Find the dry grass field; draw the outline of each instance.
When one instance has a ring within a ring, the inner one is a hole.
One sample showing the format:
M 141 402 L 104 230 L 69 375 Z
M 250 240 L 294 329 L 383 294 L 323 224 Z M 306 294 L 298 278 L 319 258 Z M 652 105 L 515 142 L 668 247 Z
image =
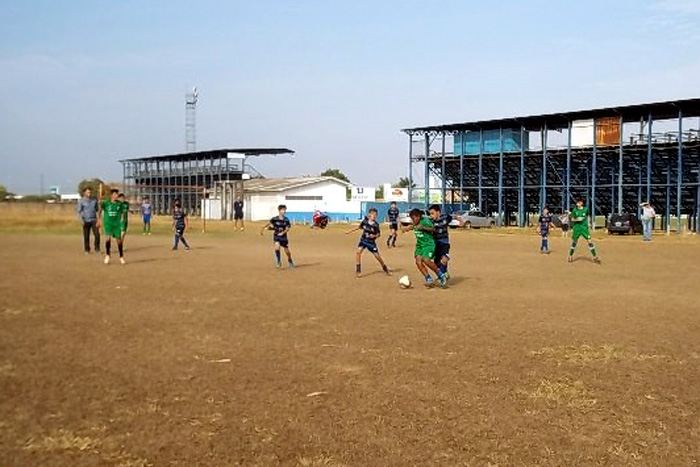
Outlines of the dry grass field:
M 538 255 L 538 237 L 532 232 L 453 231 L 452 285 L 446 290 L 398 289 L 398 275 L 420 278 L 412 263 L 413 238 L 404 234 L 395 250 L 380 250 L 396 275 L 386 278 L 369 255 L 364 261 L 365 278 L 354 278 L 354 249 L 358 236 L 344 236 L 339 225 L 320 232 L 297 226 L 289 237 L 298 268 L 275 270 L 269 233 L 261 238 L 257 225 L 242 233 L 229 231 L 229 224 L 212 224 L 207 235 L 191 230 L 192 251 L 172 251 L 166 219 L 159 220 L 152 237 L 131 233 L 126 242 L 127 265 L 103 265 L 99 256 L 83 254 L 79 225 L 69 216 L 0 217 L 0 466 L 142 466 L 151 465 L 274 466 L 641 465 L 685 466 L 700 463 L 700 237 L 659 237 L 647 245 L 638 237 L 597 237 L 603 266 L 590 263 L 583 245 L 574 264 L 566 264 L 567 241 L 554 235 L 551 256 Z

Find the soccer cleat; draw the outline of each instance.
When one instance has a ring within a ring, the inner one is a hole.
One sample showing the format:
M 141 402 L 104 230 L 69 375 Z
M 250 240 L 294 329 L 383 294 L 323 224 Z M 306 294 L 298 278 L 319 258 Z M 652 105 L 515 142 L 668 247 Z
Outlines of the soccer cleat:
M 189 251 L 190 249 L 189 245 L 188 247 L 187 245 L 184 249 L 186 250 L 184 251 Z
M 110 260 L 110 256 L 108 255 L 106 255 L 104 260 L 104 264 L 109 264 Z
M 596 257 L 593 258 L 594 263 L 598 264 L 598 265 L 602 264 L 601 258 L 596 256 Z
M 431 276 L 430 278 L 426 278 L 425 282 L 425 286 L 428 288 L 433 288 L 435 285 L 434 281 Z
M 289 261 L 288 264 L 288 268 L 295 268 L 295 265 L 293 261 Z
M 120 263 L 123 265 L 126 264 L 125 260 L 122 256 L 120 259 Z
M 438 285 L 442 288 L 445 288 L 447 285 L 447 280 L 443 274 L 442 276 L 438 277 L 437 281 Z
M 568 263 L 573 263 L 573 258 L 574 257 L 570 256 L 568 258 Z
M 445 272 L 444 275 L 445 279 L 448 280 L 451 278 L 451 277 L 449 273 L 450 272 Z

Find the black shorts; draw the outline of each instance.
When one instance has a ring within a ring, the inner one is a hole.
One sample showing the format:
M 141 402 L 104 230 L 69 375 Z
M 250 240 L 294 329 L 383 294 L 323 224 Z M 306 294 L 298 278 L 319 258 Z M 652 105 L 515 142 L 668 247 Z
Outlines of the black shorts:
M 396 222 L 390 222 L 390 230 L 398 230 L 398 223 Z
M 278 243 L 281 247 L 287 248 L 289 244 L 288 237 L 286 236 L 278 236 L 274 235 L 273 238 L 274 243 Z
M 237 211 L 234 215 L 234 220 L 243 220 L 243 213 L 238 213 Z
M 436 242 L 434 260 L 437 265 L 440 262 L 442 258 L 446 256 L 449 258 L 450 247 L 450 243 L 444 243 Z
M 358 248 L 361 248 L 366 249 L 372 253 L 378 253 L 378 248 L 376 244 L 376 242 L 372 242 L 364 239 L 361 239 L 358 245 Z

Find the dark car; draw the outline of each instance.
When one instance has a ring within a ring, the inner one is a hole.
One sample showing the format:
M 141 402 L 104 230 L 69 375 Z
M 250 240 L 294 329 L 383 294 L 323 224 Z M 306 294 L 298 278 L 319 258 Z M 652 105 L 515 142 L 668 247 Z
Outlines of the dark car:
M 607 225 L 608 233 L 629 234 L 637 234 L 642 232 L 642 225 L 636 214 L 626 213 L 621 214 L 610 214 Z

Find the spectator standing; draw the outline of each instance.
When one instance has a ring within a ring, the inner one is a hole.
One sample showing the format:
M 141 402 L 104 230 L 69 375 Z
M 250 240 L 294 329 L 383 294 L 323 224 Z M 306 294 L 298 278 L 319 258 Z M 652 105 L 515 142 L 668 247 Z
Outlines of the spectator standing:
M 83 197 L 79 200 L 77 209 L 80 221 L 82 222 L 83 232 L 84 248 L 85 254 L 90 254 L 90 232 L 92 231 L 94 239 L 94 252 L 100 254 L 100 239 L 99 228 L 98 203 L 96 199 L 92 198 L 92 193 L 90 188 L 86 188 L 83 192 Z
M 645 202 L 641 204 L 642 208 L 642 212 L 643 236 L 643 241 L 652 241 L 652 228 L 653 224 L 656 214 L 654 209 L 649 202 Z

